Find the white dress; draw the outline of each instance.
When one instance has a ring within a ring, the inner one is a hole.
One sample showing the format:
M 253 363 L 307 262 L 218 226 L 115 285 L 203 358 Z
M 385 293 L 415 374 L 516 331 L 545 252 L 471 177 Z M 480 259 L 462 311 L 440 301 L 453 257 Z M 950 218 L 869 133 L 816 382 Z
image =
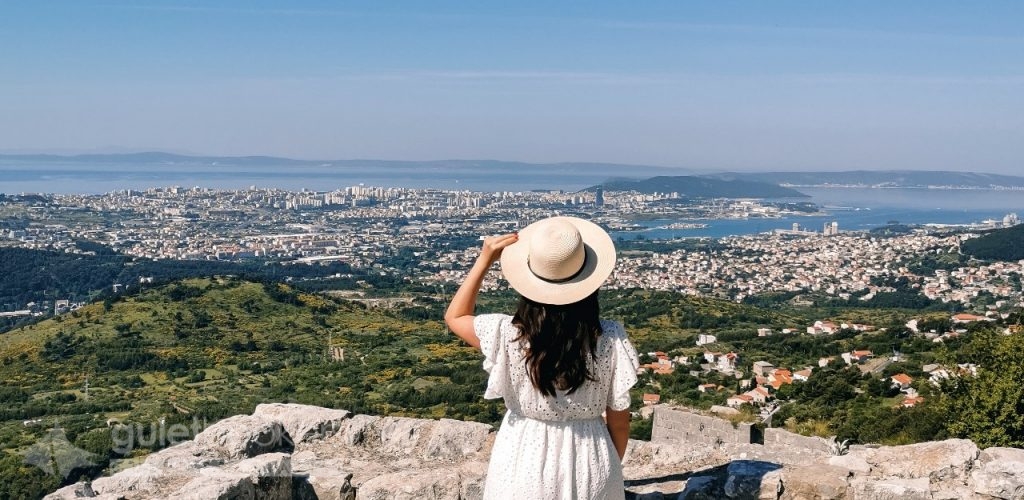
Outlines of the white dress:
M 603 333 L 597 339 L 596 357 L 590 367 L 596 381 L 587 380 L 570 396 L 559 390 L 556 397 L 546 397 L 534 388 L 524 365 L 524 350 L 516 338 L 520 332 L 511 324 L 512 316 L 500 314 L 488 314 L 475 317 L 474 328 L 485 358 L 483 366 L 489 375 L 485 399 L 503 398 L 507 409 L 493 447 L 483 496 L 485 500 L 507 499 L 524 500 L 567 499 L 624 499 L 622 467 L 602 416 L 605 409 L 624 410 L 630 407 L 629 389 L 636 383 L 637 354 L 620 323 L 602 320 Z

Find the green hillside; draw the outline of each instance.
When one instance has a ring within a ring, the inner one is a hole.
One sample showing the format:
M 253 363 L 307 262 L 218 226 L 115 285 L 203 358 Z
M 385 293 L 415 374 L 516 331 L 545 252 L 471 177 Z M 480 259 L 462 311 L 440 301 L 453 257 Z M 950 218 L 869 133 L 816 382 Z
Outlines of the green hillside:
M 961 252 L 979 259 L 1012 261 L 1024 259 L 1024 223 L 1011 227 L 992 231 L 980 237 L 965 241 L 961 245 Z
M 31 497 L 56 488 L 61 479 L 24 464 L 19 454 L 36 442 L 54 425 L 62 427 L 72 444 L 95 454 L 95 467 L 72 470 L 64 482 L 98 471 L 122 455 L 112 452 L 108 418 L 149 430 L 163 419 L 164 425 L 210 423 L 226 416 L 251 412 L 258 403 L 291 401 L 368 413 L 460 418 L 496 422 L 502 410 L 498 403 L 481 400 L 484 376 L 477 353 L 463 346 L 436 321 L 409 321 L 347 303 L 295 291 L 283 285 L 266 285 L 234 279 L 200 279 L 184 281 L 105 304 L 101 301 L 38 324 L 0 334 L 0 442 L 5 452 L 0 459 L 0 483 L 15 490 L 0 488 L 0 498 Z M 328 342 L 344 350 L 344 361 L 327 360 Z M 128 458 L 169 444 L 157 441 L 127 453 Z

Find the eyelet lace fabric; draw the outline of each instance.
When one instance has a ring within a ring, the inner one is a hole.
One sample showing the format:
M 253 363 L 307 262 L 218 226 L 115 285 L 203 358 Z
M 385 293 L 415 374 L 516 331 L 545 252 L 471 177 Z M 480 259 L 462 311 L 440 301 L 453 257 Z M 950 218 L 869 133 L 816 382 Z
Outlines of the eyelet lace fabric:
M 556 397 L 546 397 L 533 387 L 524 363 L 525 348 L 516 338 L 520 333 L 511 323 L 512 317 L 504 314 L 488 314 L 475 317 L 474 326 L 485 359 L 482 366 L 490 374 L 484 397 L 488 399 L 504 398 L 507 411 L 493 447 L 484 494 L 484 499 L 619 499 L 624 498 L 622 468 L 602 417 L 604 409 L 625 410 L 630 406 L 629 389 L 637 382 L 636 371 L 639 365 L 636 351 L 628 339 L 622 324 L 602 319 L 603 334 L 597 340 L 596 357 L 589 368 L 597 380 L 588 380 L 571 395 L 559 390 Z

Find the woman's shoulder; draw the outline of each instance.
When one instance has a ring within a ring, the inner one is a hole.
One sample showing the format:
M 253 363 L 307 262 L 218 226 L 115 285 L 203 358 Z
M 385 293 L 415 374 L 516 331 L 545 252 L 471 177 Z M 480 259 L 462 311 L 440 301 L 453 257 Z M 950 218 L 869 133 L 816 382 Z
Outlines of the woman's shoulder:
M 614 343 L 619 343 L 625 340 L 629 340 L 629 338 L 626 334 L 626 329 L 623 324 L 616 321 L 608 320 L 601 320 L 601 336 L 597 338 L 599 342 L 605 345 L 610 345 Z
M 474 328 L 478 334 L 483 331 L 497 331 L 504 328 L 507 328 L 511 323 L 512 316 L 500 313 L 490 313 L 478 315 L 474 318 Z
M 626 338 L 626 334 L 624 326 L 620 322 L 606 319 L 601 319 L 602 337 L 609 339 L 617 339 Z
M 501 313 L 486 313 L 484 314 L 479 314 L 474 318 L 478 319 L 497 321 L 507 319 L 511 320 L 512 316 L 507 314 Z

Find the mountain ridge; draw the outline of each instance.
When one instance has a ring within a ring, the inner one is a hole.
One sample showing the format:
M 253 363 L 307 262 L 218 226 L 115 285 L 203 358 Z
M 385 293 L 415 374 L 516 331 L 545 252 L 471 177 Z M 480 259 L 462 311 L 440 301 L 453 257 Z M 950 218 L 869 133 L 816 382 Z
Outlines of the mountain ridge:
M 741 172 L 689 167 L 605 162 L 529 162 L 486 159 L 398 160 L 368 159 L 299 159 L 266 155 L 219 156 L 215 155 L 189 155 L 156 151 L 129 153 L 37 154 L 0 154 L 0 163 L 23 162 L 29 164 L 61 163 L 82 164 L 134 164 L 168 166 L 217 165 L 227 167 L 275 167 L 284 166 L 324 168 L 380 168 L 384 169 L 437 168 L 454 170 L 503 169 L 526 173 L 543 172 L 555 168 L 572 172 L 607 172 L 609 176 L 626 177 L 637 180 L 647 176 L 656 176 L 668 173 L 729 181 L 737 180 L 785 185 L 789 187 L 812 186 L 903 187 L 953 186 L 979 188 L 1008 187 L 1024 188 L 1024 177 L 971 171 L 885 169 L 881 170 L 858 169 L 848 170 Z
M 114 164 L 171 165 L 190 166 L 214 164 L 227 167 L 266 167 L 277 166 L 351 168 L 442 168 L 455 170 L 502 169 L 521 171 L 545 171 L 552 168 L 575 170 L 597 169 L 612 172 L 622 172 L 624 168 L 632 172 L 696 172 L 688 168 L 602 162 L 555 162 L 549 163 L 478 159 L 404 160 L 358 159 L 309 160 L 272 156 L 198 156 L 159 152 L 142 152 L 136 153 L 60 155 L 46 154 L 0 154 L 0 162 L 48 163 L 53 162 L 80 164 Z

